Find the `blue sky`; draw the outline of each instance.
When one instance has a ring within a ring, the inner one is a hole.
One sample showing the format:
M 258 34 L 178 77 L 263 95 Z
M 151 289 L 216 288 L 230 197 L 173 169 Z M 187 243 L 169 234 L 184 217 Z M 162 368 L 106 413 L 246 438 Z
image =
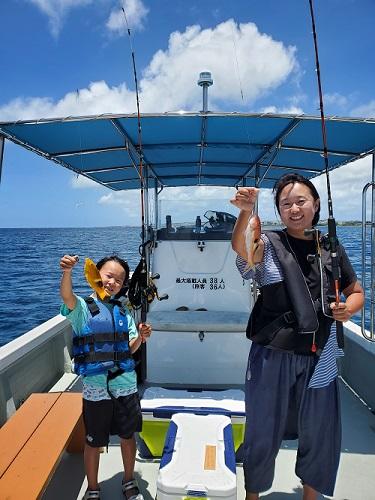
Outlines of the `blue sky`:
M 211 70 L 215 84 L 210 90 L 209 106 L 210 110 L 318 114 L 317 89 L 308 0 L 264 0 L 260 1 L 240 0 L 124 0 L 8 0 L 0 4 L 0 70 L 1 74 L 0 121 L 105 113 L 135 112 L 135 97 L 129 42 L 125 32 L 121 5 L 125 8 L 132 33 L 140 84 L 141 112 L 174 111 L 180 109 L 195 111 L 201 108 L 201 95 L 196 83 L 200 71 Z M 139 225 L 139 196 L 137 192 L 117 193 L 93 186 L 64 169 L 7 142 L 0 188 L 0 227 L 31 227 Z M 375 0 L 314 0 L 326 115 L 375 117 L 374 76 L 374 34 Z M 335 214 L 337 220 L 360 218 L 360 196 L 363 185 L 371 179 L 370 162 L 369 158 L 359 161 L 356 169 L 345 167 L 331 174 Z M 221 208 L 230 209 L 226 202 L 232 191 L 201 188 L 193 190 L 174 189 L 164 195 L 178 200 L 223 199 Z M 264 218 L 275 218 L 268 191 L 261 194 L 261 212 Z M 318 179 L 316 183 L 321 193 L 324 206 L 325 179 Z

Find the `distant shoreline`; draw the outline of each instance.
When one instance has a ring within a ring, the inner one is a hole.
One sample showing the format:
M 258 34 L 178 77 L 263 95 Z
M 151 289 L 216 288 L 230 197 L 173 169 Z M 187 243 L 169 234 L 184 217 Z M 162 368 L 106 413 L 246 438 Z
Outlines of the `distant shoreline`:
M 362 226 L 362 222 L 360 221 L 336 221 L 336 225 L 339 226 Z M 274 221 L 262 221 L 262 225 L 277 226 L 281 225 L 279 224 L 281 223 Z M 317 225 L 319 227 L 323 226 L 327 226 L 328 224 L 327 220 L 322 220 L 324 221 L 320 221 Z M 368 220 L 367 224 L 371 224 Z
M 130 226 L 114 225 L 109 226 L 59 226 L 51 227 L 47 226 L 43 227 L 0 227 L 0 230 L 38 230 L 47 229 L 51 230 L 54 229 L 58 230 L 71 229 L 97 229 L 116 228 L 129 229 L 127 228 L 136 229 L 141 229 L 141 226 Z M 362 221 L 336 221 L 336 226 L 350 226 L 354 227 L 358 226 L 362 226 Z M 276 221 L 268 221 L 266 220 L 261 222 L 263 226 L 280 226 L 280 222 Z M 322 220 L 317 225 L 318 227 L 323 226 L 327 226 L 327 220 Z M 371 225 L 371 221 L 367 221 L 367 224 Z

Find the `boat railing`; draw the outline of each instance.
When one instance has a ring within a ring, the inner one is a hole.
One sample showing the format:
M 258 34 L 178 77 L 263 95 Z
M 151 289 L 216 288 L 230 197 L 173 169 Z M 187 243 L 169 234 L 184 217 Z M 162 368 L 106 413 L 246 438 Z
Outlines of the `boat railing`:
M 71 373 L 71 340 L 72 336 L 71 327 L 68 321 L 59 314 L 49 320 L 8 343 L 0 348 L 0 426 L 8 419 L 31 393 L 47 391 L 66 373 Z
M 371 342 L 375 342 L 374 321 L 375 287 L 375 208 L 375 155 L 372 155 L 372 182 L 367 183 L 362 190 L 362 284 L 365 295 L 365 304 L 362 310 L 361 319 L 361 329 L 363 337 Z M 368 192 L 371 187 L 371 198 L 370 221 L 367 220 L 367 204 Z M 369 316 L 369 324 L 366 330 L 367 310 L 367 303 L 370 307 Z M 366 300 L 368 297 L 369 292 L 369 300 Z

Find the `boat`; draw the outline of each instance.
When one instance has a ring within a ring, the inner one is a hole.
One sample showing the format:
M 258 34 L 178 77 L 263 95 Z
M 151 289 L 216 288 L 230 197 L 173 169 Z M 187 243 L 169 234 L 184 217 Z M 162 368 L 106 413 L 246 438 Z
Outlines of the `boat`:
M 148 305 L 147 320 L 153 325 L 153 334 L 142 352 L 139 372 L 144 428 L 139 437 L 136 473 L 145 499 L 156 498 L 161 453 L 172 414 L 188 412 L 203 415 L 210 413 L 226 414 L 231 419 L 237 456 L 237 498 L 243 498 L 243 475 L 241 465 L 241 448 L 244 426 L 244 376 L 250 344 L 243 333 L 257 292 L 251 282 L 244 281 L 236 270 L 234 253 L 230 242 L 235 216 L 214 206 L 198 207 L 193 221 L 176 221 L 173 213 L 158 203 L 161 190 L 176 186 L 257 186 L 268 189 L 284 173 L 291 171 L 313 178 L 324 171 L 320 116 L 210 112 L 204 103 L 203 111 L 192 113 L 141 114 L 142 149 L 139 145 L 137 114 L 71 117 L 0 123 L 0 159 L 6 161 L 5 142 L 10 141 L 56 164 L 116 191 L 140 189 L 140 176 L 144 179 L 145 214 L 143 250 L 151 278 L 153 301 Z M 371 322 L 358 325 L 350 321 L 344 324 L 346 356 L 339 362 L 343 413 L 343 440 L 341 461 L 334 499 L 372 499 L 375 489 L 373 470 L 375 463 L 375 390 L 371 379 L 375 352 L 373 316 L 374 283 L 372 271 L 366 286 Z M 0 348 L 0 423 L 7 421 L 29 396 L 34 392 L 80 391 L 80 379 L 71 372 L 71 329 L 67 320 L 58 315 Z M 374 264 L 374 254 L 367 251 L 374 248 L 374 210 L 369 225 L 366 215 L 367 194 L 375 188 L 375 119 L 326 117 L 326 124 L 329 141 L 328 157 L 330 171 L 372 154 L 372 182 L 364 187 L 363 258 L 363 277 Z M 44 494 L 45 499 L 80 499 L 86 488 L 82 458 L 65 453 Z M 284 442 L 277 459 L 277 468 L 272 489 L 262 496 L 269 499 L 299 498 L 302 488 L 294 472 L 296 442 Z M 99 474 L 104 498 L 120 498 L 121 462 L 118 441 L 114 440 L 102 457 Z M 212 76 L 202 72 L 200 80 L 205 96 Z

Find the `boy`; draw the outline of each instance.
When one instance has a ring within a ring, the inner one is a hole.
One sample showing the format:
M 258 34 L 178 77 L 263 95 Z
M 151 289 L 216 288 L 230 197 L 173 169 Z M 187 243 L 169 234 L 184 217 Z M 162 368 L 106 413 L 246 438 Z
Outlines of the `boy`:
M 116 256 L 105 257 L 98 262 L 97 266 L 103 286 L 108 298 L 101 300 L 95 293 L 90 299 L 84 299 L 73 294 L 71 273 L 78 260 L 75 256 L 66 255 L 60 259 L 60 266 L 63 271 L 60 292 L 64 303 L 61 308 L 61 313 L 71 322 L 74 333 L 73 343 L 74 361 L 74 371 L 82 376 L 83 386 L 83 413 L 86 432 L 86 441 L 84 453 L 84 461 L 88 484 L 83 500 L 100 499 L 100 490 L 98 482 L 98 472 L 100 453 L 100 448 L 108 445 L 109 435 L 118 434 L 121 441 L 121 450 L 124 468 L 124 478 L 122 482 L 122 490 L 126 500 L 144 500 L 134 477 L 136 446 L 134 433 L 142 430 L 142 418 L 133 360 L 131 356 L 151 334 L 151 326 L 145 324 L 141 325 L 138 333 L 129 311 L 113 299 L 120 291 L 129 278 L 129 268 L 127 262 Z

